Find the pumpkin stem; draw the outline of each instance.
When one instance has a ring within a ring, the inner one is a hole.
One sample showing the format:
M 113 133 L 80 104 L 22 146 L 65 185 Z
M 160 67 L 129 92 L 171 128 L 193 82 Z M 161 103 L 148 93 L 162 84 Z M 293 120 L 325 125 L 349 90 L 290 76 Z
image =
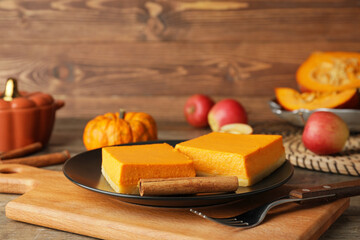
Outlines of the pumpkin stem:
M 125 115 L 125 111 L 126 113 L 125 109 L 120 108 L 119 111 L 119 117 L 122 119 L 124 119 Z
M 12 101 L 14 97 L 15 98 L 20 96 L 20 93 L 18 91 L 17 84 L 17 80 L 12 78 L 9 78 L 6 82 L 5 90 L 2 96 L 0 97 L 2 98 L 6 101 Z

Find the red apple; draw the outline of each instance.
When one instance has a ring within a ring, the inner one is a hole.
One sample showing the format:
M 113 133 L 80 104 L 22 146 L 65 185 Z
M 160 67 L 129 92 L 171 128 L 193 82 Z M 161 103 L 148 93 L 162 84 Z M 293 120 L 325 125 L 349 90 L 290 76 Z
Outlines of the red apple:
M 348 127 L 344 121 L 340 117 L 333 113 L 322 111 L 311 114 L 306 123 L 304 129 L 302 136 L 302 140 L 306 148 L 315 153 L 321 155 L 333 154 L 336 153 L 341 152 L 349 136 L 349 131 Z
M 247 124 L 247 114 L 243 106 L 237 101 L 233 99 L 225 99 L 221 101 L 220 101 L 213 106 L 210 111 L 208 115 L 208 121 L 210 126 L 213 131 L 219 131 L 221 127 L 228 124 L 237 123 L 243 123 Z
M 186 119 L 189 124 L 195 127 L 204 127 L 208 126 L 208 121 L 207 116 L 210 110 L 215 103 L 214 102 L 211 98 L 205 95 L 199 94 L 195 94 L 189 98 L 185 104 L 184 109 L 184 114 Z

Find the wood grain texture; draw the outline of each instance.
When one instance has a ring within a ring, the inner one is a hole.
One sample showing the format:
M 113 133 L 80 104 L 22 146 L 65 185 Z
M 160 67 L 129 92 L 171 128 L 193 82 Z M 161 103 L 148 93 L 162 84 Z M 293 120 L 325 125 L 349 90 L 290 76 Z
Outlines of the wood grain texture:
M 45 239 L 63 239 L 76 240 L 95 239 L 93 238 L 56 230 L 49 228 L 23 223 L 6 218 L 5 213 L 5 205 L 10 201 L 17 199 L 20 195 L 8 194 L 0 194 L 0 224 L 3 228 L 0 228 L 0 239 L 24 240 Z M 68 148 L 72 156 L 86 150 L 82 142 L 82 131 L 88 119 L 60 118 L 56 122 L 53 134 L 49 144 L 46 148 L 42 150 L 41 154 L 61 151 Z M 360 221 L 360 196 L 351 198 L 350 203 L 350 207 L 338 219 L 320 238 L 322 240 L 358 240 Z M 299 168 L 295 168 L 294 175 L 289 183 L 294 184 L 316 185 L 334 183 L 344 181 L 354 180 L 354 177 L 310 171 Z M 195 129 L 185 123 L 161 122 L 159 125 L 159 139 L 187 139 L 196 137 L 208 133 L 209 129 Z M 269 131 L 273 132 L 281 127 L 288 132 L 298 131 L 299 129 L 288 124 L 280 121 L 268 121 L 264 122 L 259 122 L 254 125 L 255 132 L 261 132 L 264 128 Z M 46 167 L 48 169 L 61 171 L 62 165 Z M 231 208 L 226 213 L 231 214 Z
M 360 16 L 360 10 L 357 0 L 331 1 L 333 0 L 319 1 L 298 0 L 294 1 L 274 1 L 270 2 L 262 0 L 248 1 L 236 0 L 224 1 L 214 0 L 206 1 L 188 0 L 180 1 L 160 0 L 148 1 L 144 0 L 128 1 L 101 0 L 87 1 L 72 0 L 68 1 L 33 1 L 21 0 L 19 1 L 2 1 L 0 8 L 2 15 L 0 19 L 0 32 L 7 32 L 3 36 L 2 41 L 49 41 L 66 42 L 75 40 L 88 42 L 109 41 L 228 41 L 290 41 L 347 40 L 359 39 Z
M 360 44 L 356 42 L 332 43 L 328 42 L 308 43 L 289 43 L 285 45 L 281 43 L 198 43 L 164 42 L 162 43 L 127 43 L 91 44 L 85 43 L 63 44 L 0 44 L 0 52 L 3 57 L 0 61 L 0 78 L 6 78 L 9 74 L 18 77 L 22 88 L 33 91 L 40 88 L 55 94 L 98 96 L 121 95 L 165 95 L 180 96 L 202 91 L 213 95 L 231 95 L 260 96 L 273 94 L 273 88 L 279 86 L 296 87 L 295 78 L 295 73 L 298 67 L 314 49 L 326 51 L 335 51 L 341 49 L 345 51 L 360 51 Z
M 140 96 L 118 97 L 114 96 L 110 98 L 104 97 L 67 97 L 67 106 L 62 110 L 57 112 L 59 117 L 66 117 L 70 115 L 74 117 L 89 118 L 94 118 L 96 115 L 108 112 L 117 112 L 120 108 L 124 108 L 130 111 L 141 111 L 146 112 L 152 115 L 156 121 L 160 122 L 161 121 L 185 122 L 185 117 L 183 111 L 183 105 L 185 104 L 187 97 L 161 96 Z M 268 98 L 264 97 L 260 98 L 232 97 L 242 102 L 246 108 L 249 120 L 252 123 L 256 121 L 266 120 L 274 120 L 277 118 L 271 111 L 267 104 Z M 224 96 L 222 97 L 214 97 L 214 100 L 220 100 L 228 96 Z
M 182 118 L 182 108 L 188 96 L 197 93 L 207 94 L 218 100 L 229 97 L 244 101 L 245 108 L 254 114 L 249 120 L 257 120 L 272 117 L 266 101 L 274 96 L 273 89 L 278 86 L 297 88 L 294 75 L 298 66 L 312 50 L 313 46 L 309 44 L 291 44 L 285 45 L 277 43 L 251 44 L 235 43 L 231 44 L 215 43 L 202 44 L 194 43 L 127 43 L 122 45 L 112 44 L 103 45 L 85 44 L 34 44 L 29 47 L 18 44 L 0 44 L 0 52 L 4 56 L 0 61 L 0 78 L 5 79 L 9 76 L 17 77 L 20 81 L 20 88 L 30 91 L 36 91 L 40 90 L 53 94 L 55 98 L 64 100 L 67 104 L 58 114 L 62 117 L 72 116 L 90 117 L 108 111 L 117 111 L 120 106 L 127 109 L 144 111 L 154 115 L 162 120 L 178 121 Z M 336 50 L 339 44 L 320 42 L 315 49 Z M 348 42 L 342 45 L 342 50 L 360 49 L 360 45 L 355 42 Z M 259 50 L 252 54 L 253 49 Z M 18 52 L 12 50 L 17 48 Z
M 185 98 L 196 93 L 204 93 L 219 99 L 227 97 L 242 99 L 250 98 L 259 105 L 244 103 L 249 110 L 257 113 L 255 119 L 267 119 L 268 105 L 262 101 L 273 97 L 273 87 L 296 87 L 295 78 L 296 68 L 314 51 L 360 51 L 360 6 L 358 0 L 320 1 L 298 0 L 287 1 L 241 0 L 213 1 L 185 0 L 181 1 L 159 0 L 150 1 L 78 0 L 41 1 L 19 0 L 15 1 L 0 1 L 0 30 L 2 34 L 0 42 L 0 82 L 9 77 L 19 78 L 21 89 L 29 91 L 44 91 L 66 101 L 66 107 L 58 112 L 60 117 L 78 116 L 91 117 L 112 110 L 115 99 L 119 99 L 130 108 L 139 109 L 154 114 L 163 120 L 179 120 L 182 113 L 181 108 Z M 144 102 L 154 96 L 152 107 L 144 109 Z M 170 101 L 174 108 L 167 107 Z M 92 97 L 94 101 L 87 102 Z
M 289 235 L 297 239 L 317 239 L 342 213 L 349 206 L 349 199 L 343 199 L 330 203 L 322 205 L 300 206 L 296 204 L 283 205 L 270 212 L 265 222 L 256 228 L 243 230 L 220 225 L 203 219 L 191 213 L 186 209 L 169 209 L 144 207 L 122 203 L 116 198 L 87 190 L 79 187 L 72 183 L 60 172 L 39 169 L 27 166 L 13 164 L 0 166 L 0 192 L 20 193 L 25 192 L 25 194 L 7 204 L 6 209 L 6 216 L 12 219 L 25 222 L 103 239 L 199 239 L 203 238 L 212 239 L 219 239 L 223 238 L 232 239 L 263 239 L 267 237 L 274 239 L 288 239 Z M 225 206 L 201 209 L 207 214 L 222 216 L 226 214 L 232 215 L 236 212 L 242 212 L 246 207 L 254 203 L 259 204 L 259 199 L 266 199 L 270 196 L 274 197 L 290 190 L 290 186 L 285 187 L 260 195 Z

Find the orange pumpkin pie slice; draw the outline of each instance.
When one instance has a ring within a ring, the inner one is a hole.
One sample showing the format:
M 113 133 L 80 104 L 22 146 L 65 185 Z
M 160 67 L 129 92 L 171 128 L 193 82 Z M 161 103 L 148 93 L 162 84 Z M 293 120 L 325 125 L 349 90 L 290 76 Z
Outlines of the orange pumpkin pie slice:
M 168 144 L 164 143 L 165 144 L 154 144 L 140 145 L 124 146 L 106 147 L 102 148 L 102 174 L 114 190 L 119 193 L 134 194 L 138 193 L 138 181 L 142 178 L 159 178 L 182 177 L 195 177 L 195 171 L 193 161 L 178 152 Z
M 225 133 L 213 132 L 212 133 L 190 140 L 177 144 L 174 148 L 194 161 L 195 169 L 198 175 L 224 175 L 237 176 L 239 181 L 239 186 L 249 186 L 254 184 L 270 174 L 284 163 L 285 159 L 285 152 L 282 141 L 282 135 L 245 135 Z

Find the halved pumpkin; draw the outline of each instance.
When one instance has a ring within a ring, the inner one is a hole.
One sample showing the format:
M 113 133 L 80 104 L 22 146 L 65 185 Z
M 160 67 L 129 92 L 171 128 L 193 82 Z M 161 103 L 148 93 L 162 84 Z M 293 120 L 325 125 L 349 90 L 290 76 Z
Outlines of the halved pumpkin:
M 350 52 L 314 52 L 298 69 L 296 75 L 297 82 L 301 91 L 336 91 L 360 87 L 360 53 Z
M 320 108 L 357 108 L 359 105 L 359 98 L 358 93 L 356 89 L 349 89 L 341 91 L 325 92 L 307 92 L 301 93 L 293 89 L 289 88 L 276 88 L 275 90 L 276 98 L 278 102 L 284 109 L 293 111 L 291 110 L 305 109 L 312 110 Z

